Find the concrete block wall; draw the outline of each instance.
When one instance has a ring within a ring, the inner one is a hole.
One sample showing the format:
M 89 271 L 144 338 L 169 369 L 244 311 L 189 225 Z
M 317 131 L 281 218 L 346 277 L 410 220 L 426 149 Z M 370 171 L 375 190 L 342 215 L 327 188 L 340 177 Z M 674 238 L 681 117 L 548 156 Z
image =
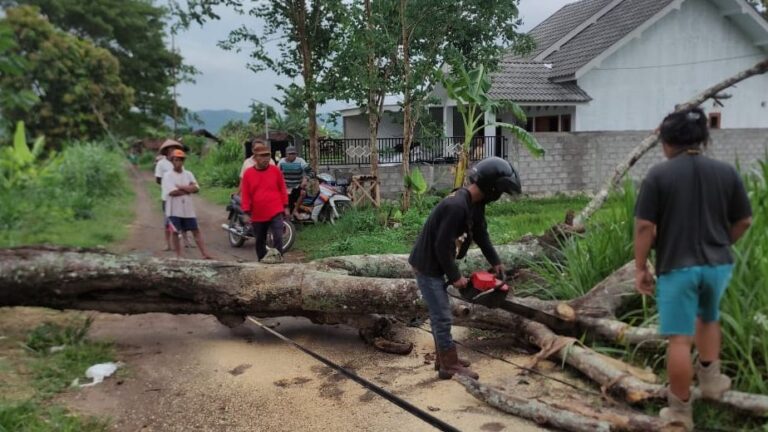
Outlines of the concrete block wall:
M 604 180 L 627 154 L 648 135 L 645 131 L 545 133 L 536 134 L 537 139 L 547 154 L 541 159 L 534 158 L 514 142 L 510 143 L 510 159 L 519 171 L 525 194 L 546 195 L 557 193 L 591 193 L 597 191 Z M 747 168 L 758 159 L 765 159 L 768 154 L 768 129 L 727 129 L 712 131 L 712 140 L 706 153 L 712 157 L 734 163 L 738 160 L 743 168 Z M 401 195 L 403 187 L 401 164 L 387 164 L 379 167 L 382 197 L 386 199 L 397 199 Z M 419 168 L 430 187 L 440 190 L 451 189 L 453 180 L 453 165 L 412 165 Z M 660 146 L 649 151 L 630 171 L 631 178 L 639 182 L 651 166 L 664 160 Z M 337 178 L 347 178 L 353 175 L 370 173 L 370 166 L 323 166 L 320 171 L 333 173 Z

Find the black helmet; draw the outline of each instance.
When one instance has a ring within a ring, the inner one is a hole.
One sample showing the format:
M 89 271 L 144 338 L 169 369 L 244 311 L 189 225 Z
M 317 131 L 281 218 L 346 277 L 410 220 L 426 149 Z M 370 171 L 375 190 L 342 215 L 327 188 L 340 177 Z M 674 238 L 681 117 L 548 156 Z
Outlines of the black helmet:
M 508 161 L 498 157 L 489 157 L 479 162 L 471 169 L 469 177 L 471 183 L 477 184 L 484 195 L 484 202 L 490 202 L 495 201 L 500 198 L 502 193 L 521 193 L 521 183 L 518 175 L 516 171 Z

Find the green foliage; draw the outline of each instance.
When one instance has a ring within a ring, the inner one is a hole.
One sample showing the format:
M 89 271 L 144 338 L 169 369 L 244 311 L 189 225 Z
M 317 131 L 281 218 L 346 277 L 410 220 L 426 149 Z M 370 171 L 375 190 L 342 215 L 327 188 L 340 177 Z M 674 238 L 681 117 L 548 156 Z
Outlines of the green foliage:
M 369 208 L 356 210 L 340 219 L 334 226 L 328 225 L 305 226 L 300 229 L 297 245 L 311 258 L 345 255 L 385 253 L 409 253 L 428 215 L 444 195 L 424 194 L 407 212 L 401 212 L 396 204 L 385 204 L 379 209 Z M 588 201 L 583 197 L 555 197 L 543 199 L 523 199 L 512 201 L 495 203 L 487 208 L 487 215 L 491 239 L 496 245 L 514 241 L 527 234 L 542 234 L 545 229 L 562 220 L 567 210 L 581 207 Z M 340 232 L 345 233 L 343 237 L 338 236 Z
M 125 232 L 124 223 L 133 216 L 128 208 L 132 201 L 128 191 L 122 156 L 100 144 L 90 143 L 69 145 L 63 152 L 25 166 L 20 172 L 3 171 L 3 178 L 14 178 L 12 186 L 0 188 L 0 245 L 8 246 L 48 242 L 87 246 L 103 245 L 120 238 Z M 3 147 L 0 151 L 7 152 L 9 147 Z
M 73 415 L 64 408 L 57 406 L 52 406 L 29 400 L 18 403 L 4 403 L 0 400 L 0 432 L 107 432 L 109 427 L 107 422 L 93 419 L 84 419 Z
M 120 79 L 118 60 L 106 50 L 96 47 L 92 42 L 80 39 L 55 28 L 34 7 L 22 6 L 7 9 L 3 22 L 13 30 L 15 46 L 10 49 L 11 55 L 23 56 L 27 62 L 22 75 L 0 75 L 0 90 L 4 93 L 19 94 L 26 91 L 34 91 L 40 98 L 30 106 L 7 104 L 0 106 L 4 118 L 24 121 L 34 135 L 46 135 L 49 145 L 60 146 L 64 139 L 93 139 L 104 135 L 107 123 L 127 113 L 131 105 L 133 93 Z
M 577 297 L 587 292 L 606 277 L 633 258 L 633 218 L 636 193 L 631 183 L 626 182 L 623 190 L 612 198 L 612 205 L 600 213 L 587 227 L 586 234 L 569 237 L 562 245 L 562 255 L 557 258 L 531 262 L 531 269 L 542 278 L 526 289 L 532 294 L 557 299 L 569 299 Z
M 239 187 L 239 175 L 243 162 L 244 156 L 242 142 L 231 139 L 226 139 L 214 148 L 204 158 L 188 157 L 186 164 L 186 168 L 193 172 L 204 189 L 211 186 L 233 188 Z
M 174 101 L 172 91 L 174 83 L 191 82 L 196 69 L 184 64 L 179 52 L 173 52 L 165 43 L 170 32 L 169 11 L 164 7 L 145 0 L 15 0 L 6 2 L 37 6 L 52 24 L 78 37 L 88 39 L 98 46 L 109 51 L 120 63 L 119 75 L 122 82 L 133 90 L 136 112 L 127 112 L 115 127 L 124 134 L 134 136 L 150 135 L 151 128 L 162 128 L 164 117 L 173 115 Z M 180 109 L 178 119 L 184 119 Z
M 734 249 L 735 259 L 735 267 L 732 280 L 721 304 L 723 337 L 722 358 L 734 377 L 734 385 L 741 390 L 764 394 L 768 393 L 768 292 L 765 288 L 768 277 L 768 161 L 761 161 L 757 171 L 746 176 L 745 183 L 750 196 L 753 210 L 753 225 L 736 245 Z
M 28 65 L 27 61 L 15 51 L 18 46 L 15 40 L 12 28 L 4 21 L 0 21 L 0 76 L 4 75 L 17 77 L 24 74 Z M 34 92 L 27 90 L 23 90 L 16 92 L 12 92 L 0 91 L 0 107 L 9 107 L 22 110 L 29 109 L 38 99 Z M 5 130 L 10 128 L 9 119 L 5 119 L 0 116 L 0 133 Z
M 38 167 L 37 160 L 41 155 L 44 143 L 44 138 L 40 137 L 36 139 L 31 150 L 27 144 L 24 123 L 18 121 L 13 139 L 13 146 L 4 146 L 0 148 L 0 190 L 5 191 L 27 183 L 33 180 L 37 177 Z

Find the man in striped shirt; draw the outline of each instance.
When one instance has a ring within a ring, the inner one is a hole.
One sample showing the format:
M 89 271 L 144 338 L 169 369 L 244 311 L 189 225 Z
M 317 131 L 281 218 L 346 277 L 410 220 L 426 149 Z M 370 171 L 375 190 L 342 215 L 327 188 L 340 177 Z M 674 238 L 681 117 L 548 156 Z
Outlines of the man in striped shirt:
M 296 210 L 296 203 L 300 195 L 304 180 L 310 175 L 310 166 L 304 159 L 298 156 L 296 147 L 292 146 L 288 146 L 286 150 L 286 157 L 280 159 L 277 165 L 283 173 L 289 197 L 289 208 L 293 214 Z

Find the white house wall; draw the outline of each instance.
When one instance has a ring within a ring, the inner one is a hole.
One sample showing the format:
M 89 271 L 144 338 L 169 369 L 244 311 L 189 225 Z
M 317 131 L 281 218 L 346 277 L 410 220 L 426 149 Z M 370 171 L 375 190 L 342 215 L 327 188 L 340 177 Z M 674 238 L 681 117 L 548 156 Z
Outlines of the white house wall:
M 344 137 L 352 139 L 355 138 L 364 138 L 369 138 L 367 114 L 358 114 L 360 115 L 346 116 L 343 118 L 344 132 Z M 403 133 L 402 124 L 396 123 L 393 118 L 389 113 L 384 113 L 381 119 L 378 134 L 378 138 L 402 137 Z
M 687 100 L 714 84 L 751 66 L 767 55 L 760 49 L 709 0 L 686 0 L 680 10 L 673 11 L 643 32 L 641 36 L 628 43 L 578 80 L 578 84 L 594 99 L 589 104 L 576 108 L 575 131 L 645 130 L 654 129 L 675 104 Z M 706 111 L 722 112 L 721 124 L 722 128 L 768 128 L 768 75 L 751 78 L 726 92 L 734 96 L 724 102 L 725 108 L 713 107 L 712 101 L 705 104 Z M 727 59 L 722 61 L 702 62 L 716 59 Z

